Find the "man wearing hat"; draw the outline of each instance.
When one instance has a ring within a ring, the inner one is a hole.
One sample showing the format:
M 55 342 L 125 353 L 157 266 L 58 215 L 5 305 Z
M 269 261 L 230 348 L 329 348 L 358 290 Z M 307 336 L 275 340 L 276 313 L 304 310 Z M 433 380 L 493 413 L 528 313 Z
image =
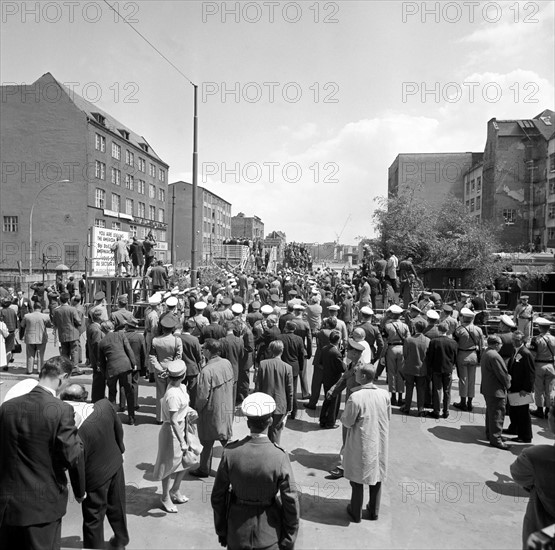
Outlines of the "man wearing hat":
M 117 301 L 118 305 L 118 309 L 112 312 L 111 319 L 110 319 L 115 326 L 115 330 L 119 330 L 124 328 L 128 320 L 132 318 L 133 316 L 132 312 L 127 309 L 128 301 L 128 295 L 120 295 Z
M 514 352 L 512 333 L 515 330 L 516 326 L 512 319 L 507 315 L 504 314 L 500 316 L 497 336 L 502 340 L 502 345 L 499 352 L 505 363 L 507 365 Z
M 93 314 L 94 310 L 99 310 L 103 313 L 100 318 L 100 322 L 108 321 L 109 319 L 107 311 L 106 302 L 106 297 L 104 291 L 97 291 L 94 296 L 94 305 L 90 308 L 88 312 L 88 316 L 89 322 L 92 322 Z
M 440 315 L 440 321 L 446 324 L 448 328 L 447 336 L 452 337 L 458 325 L 457 321 L 453 316 L 453 307 L 448 304 L 443 304 Z
M 530 349 L 534 356 L 535 371 L 534 392 L 534 398 L 536 409 L 531 414 L 538 418 L 547 418 L 550 397 L 555 379 L 554 361 L 555 357 L 555 337 L 549 331 L 551 325 L 551 321 L 540 317 L 535 321 L 539 329 L 539 335 L 533 338 L 531 344 Z M 545 407 L 545 414 L 542 408 Z
M 250 304 L 249 311 L 246 317 L 246 321 L 250 326 L 252 330 L 256 322 L 263 319 L 262 313 L 260 313 L 261 303 L 258 301 L 254 301 Z
M 210 320 L 205 317 L 204 312 L 207 306 L 206 302 L 201 301 L 195 303 L 194 306 L 195 313 L 193 319 L 195 326 L 191 333 L 198 338 L 202 338 L 203 333 L 203 329 L 210 324 Z M 218 320 L 222 319 L 218 312 Z
M 374 313 L 372 309 L 368 306 L 364 306 L 360 310 L 361 323 L 357 325 L 356 329 L 359 328 L 363 330 L 365 334 L 365 340 L 369 345 L 372 355 L 372 361 L 374 361 L 382 355 L 384 344 L 382 336 L 377 326 L 372 324 L 372 320 Z
M 340 333 L 341 337 L 341 343 L 340 347 L 345 346 L 348 340 L 348 332 L 347 327 L 344 321 L 338 317 L 338 313 L 340 309 L 339 305 L 334 304 L 328 307 L 329 316 L 337 318 L 337 329 Z
M 229 360 L 232 366 L 234 374 L 234 403 L 236 402 L 237 394 L 237 386 L 239 375 L 240 364 L 245 353 L 243 338 L 241 338 L 234 332 L 236 327 L 233 321 L 227 321 L 225 325 L 226 335 L 219 340 L 222 346 L 221 358 L 222 357 Z
M 393 305 L 388 308 L 389 319 L 384 325 L 383 332 L 383 336 L 386 342 L 385 363 L 388 375 L 388 384 L 391 395 L 391 404 L 397 406 L 402 406 L 404 403 L 402 398 L 404 390 L 404 382 L 401 375 L 404 361 L 403 348 L 404 341 L 410 336 L 410 331 L 407 325 L 400 319 L 403 309 L 397 305 Z
M 467 308 L 462 308 L 460 312 L 461 318 L 461 324 L 455 331 L 454 338 L 458 345 L 457 360 L 457 371 L 459 379 L 459 386 L 460 402 L 452 404 L 454 407 L 463 411 L 473 411 L 473 406 L 472 402 L 475 395 L 475 385 L 476 369 L 480 363 L 483 346 L 484 337 L 481 329 L 473 324 L 475 315 L 473 311 Z
M 432 293 L 428 291 L 422 291 L 421 298 L 417 304 L 423 315 L 425 315 L 430 308 L 431 310 L 434 306 L 434 301 L 431 299 Z
M 139 376 L 144 376 L 146 373 L 146 350 L 145 341 L 143 333 L 139 331 L 139 322 L 135 317 L 131 317 L 126 322 L 125 327 L 125 333 L 135 357 L 137 369 L 132 372 L 132 387 L 135 399 L 135 410 L 139 409 L 138 401 L 139 397 Z M 127 400 L 124 392 L 120 392 L 120 410 L 125 410 Z
M 266 394 L 258 392 L 247 397 L 241 407 L 251 433 L 245 439 L 228 444 L 224 450 L 211 495 L 211 502 L 214 512 L 215 530 L 221 545 L 230 548 L 270 548 L 293 549 L 299 525 L 300 507 L 291 466 L 286 452 L 271 442 L 267 435 L 276 406 L 274 399 Z
M 256 322 L 253 331 L 255 346 L 255 360 L 257 364 L 262 360 L 266 358 L 266 351 L 270 342 L 279 338 L 281 332 L 277 326 L 277 319 L 273 314 L 273 308 L 268 305 L 264 305 L 261 309 L 263 319 Z
M 306 363 L 312 356 L 312 334 L 308 322 L 303 319 L 303 314 L 305 307 L 301 304 L 295 304 L 293 307 L 294 318 L 290 320 L 296 324 L 295 334 L 301 338 L 305 346 L 306 352 L 306 359 L 302 365 L 300 365 L 300 376 L 302 399 L 310 399 L 310 392 L 308 384 L 307 375 Z
M 165 300 L 166 310 L 160 317 L 160 323 L 164 317 L 170 315 L 175 318 L 176 326 L 181 326 L 181 315 L 177 308 L 178 304 L 178 299 L 175 295 L 171 295 Z
M 436 338 L 440 336 L 437 326 L 439 323 L 440 314 L 435 309 L 431 309 L 426 312 L 427 325 L 423 332 L 423 334 L 429 338 L 430 340 Z
M 231 309 L 232 301 L 229 297 L 226 297 L 220 302 L 223 307 L 219 312 L 220 318 L 222 324 L 228 321 L 233 320 L 233 313 Z
M 71 360 L 75 366 L 78 364 L 80 329 L 82 321 L 81 317 L 76 309 L 68 303 L 70 298 L 69 293 L 65 292 L 60 295 L 61 306 L 55 309 L 52 315 L 52 323 L 58 332 L 59 339 L 61 347 L 61 354 Z
M 518 328 L 525 336 L 528 339 L 532 338 L 533 328 L 532 322 L 534 313 L 533 308 L 528 302 L 530 296 L 526 295 L 522 295 L 520 298 L 520 303 L 516 307 L 514 311 L 513 319 Z

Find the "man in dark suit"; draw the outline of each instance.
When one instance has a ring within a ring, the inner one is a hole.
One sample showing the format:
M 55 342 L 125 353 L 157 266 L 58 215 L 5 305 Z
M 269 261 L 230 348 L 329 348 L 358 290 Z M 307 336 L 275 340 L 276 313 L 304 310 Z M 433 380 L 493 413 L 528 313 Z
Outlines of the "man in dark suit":
M 362 328 L 365 333 L 365 340 L 369 345 L 372 352 L 372 360 L 374 361 L 382 355 L 384 344 L 383 339 L 378 327 L 372 324 L 372 318 L 374 314 L 373 310 L 368 306 L 364 306 L 360 310 L 361 323 L 356 326 L 356 328 Z
M 139 375 L 144 376 L 146 373 L 146 348 L 144 335 L 139 329 L 139 322 L 135 317 L 131 317 L 126 321 L 125 328 L 125 334 L 128 340 L 136 360 L 136 369 L 132 371 L 132 386 L 135 403 L 135 410 L 139 410 Z M 127 405 L 127 401 L 125 392 L 120 392 L 120 411 L 124 411 Z
M 220 317 L 218 312 L 212 311 L 210 314 L 210 324 L 203 326 L 200 330 L 200 335 L 198 338 L 200 343 L 203 344 L 205 340 L 212 339 L 216 339 L 218 340 L 225 337 L 226 333 L 226 329 L 219 323 Z M 196 329 L 195 324 L 193 324 L 193 329 Z
M 67 480 L 65 470 L 69 471 L 73 491 L 78 503 L 85 498 L 85 478 L 82 441 L 78 435 L 72 407 L 56 398 L 56 393 L 67 385 L 73 366 L 66 357 L 54 357 L 45 362 L 41 371 L 38 384 L 30 393 L 4 403 L 0 408 L 0 549 L 58 549 L 61 544 L 61 521 L 66 512 L 68 495 Z
M 191 319 L 186 319 L 183 324 L 183 331 L 178 335 L 181 339 L 183 348 L 182 353 L 182 359 L 185 363 L 187 368 L 185 380 L 190 399 L 190 406 L 195 409 L 196 401 L 196 396 L 198 376 L 200 372 L 203 362 L 202 351 L 199 339 L 189 332 L 195 327 L 195 322 Z
M 80 334 L 79 330 L 81 326 L 82 319 L 77 310 L 68 304 L 70 297 L 67 292 L 63 292 L 60 296 L 61 305 L 52 312 L 52 323 L 57 330 L 61 348 L 61 352 L 63 356 L 70 358 L 74 365 L 77 365 L 79 361 L 79 342 Z
M 98 346 L 98 365 L 100 370 L 104 375 L 108 386 L 110 403 L 116 403 L 117 382 L 119 382 L 120 391 L 125 391 L 127 400 L 128 414 L 128 421 L 129 425 L 135 425 L 135 399 L 132 384 L 132 376 L 137 364 L 136 359 L 125 332 L 114 332 L 114 325 L 109 321 L 105 321 L 101 326 L 106 335 L 101 341 Z
M 233 321 L 228 321 L 225 326 L 226 332 L 226 336 L 220 339 L 222 352 L 221 356 L 229 361 L 232 366 L 234 374 L 234 403 L 236 403 L 237 391 L 237 384 L 239 376 L 239 367 L 244 351 L 244 344 L 243 340 L 234 334 L 234 325 Z
M 448 325 L 442 321 L 437 327 L 439 337 L 431 339 L 428 348 L 426 355 L 426 360 L 428 371 L 428 375 L 431 375 L 433 387 L 432 397 L 433 407 L 432 417 L 439 418 L 440 414 L 441 393 L 443 392 L 443 418 L 448 418 L 451 395 L 452 373 L 456 362 L 458 350 L 458 346 L 456 342 L 447 336 Z
M 32 313 L 33 309 L 31 302 L 24 295 L 22 290 L 18 290 L 14 302 L 17 306 L 18 310 L 17 314 L 19 323 L 19 339 L 22 340 L 24 336 L 25 328 L 22 322 L 26 314 Z
M 93 411 L 84 421 L 79 428 L 79 434 L 84 446 L 86 497 L 82 503 L 83 523 L 83 548 L 105 549 L 104 532 L 104 518 L 107 517 L 115 535 L 110 541 L 110 548 L 124 548 L 129 542 L 129 537 L 126 518 L 125 481 L 122 455 L 125 451 L 122 424 L 112 404 L 105 398 L 95 403 Z M 72 384 L 64 390 L 62 400 L 79 403 L 87 400 L 87 393 L 82 385 Z
M 294 317 L 292 320 L 297 327 L 294 333 L 302 338 L 306 351 L 306 360 L 310 359 L 312 356 L 312 334 L 308 322 L 303 319 L 303 312 L 306 308 L 300 304 L 296 304 L 294 307 Z M 305 360 L 300 366 L 300 372 L 299 376 L 301 384 L 301 389 L 302 399 L 310 399 L 310 392 L 308 384 L 307 375 L 306 362 Z M 340 324 L 339 319 L 336 324 Z
M 484 396 L 486 401 L 486 436 L 490 442 L 491 446 L 504 450 L 510 449 L 502 437 L 502 430 L 505 414 L 507 390 L 509 388 L 511 379 L 504 362 L 498 352 L 502 344 L 501 340 L 497 335 L 488 336 L 487 343 L 488 347 L 481 359 L 482 379 L 481 388 L 481 392 Z
M 526 338 L 521 331 L 517 331 L 512 334 L 514 350 L 515 350 L 508 363 L 508 371 L 511 377 L 511 384 L 509 389 L 509 393 L 517 393 L 522 397 L 532 394 L 534 386 L 535 374 L 535 369 L 534 358 L 530 350 L 525 347 Z M 509 407 L 510 426 L 506 432 L 517 436 L 514 442 L 529 443 L 532 441 L 532 435 L 531 418 L 528 403 L 519 406 L 511 405 Z
M 291 412 L 291 418 L 294 419 L 298 410 L 297 393 L 297 386 L 299 375 L 304 363 L 306 354 L 304 342 L 301 337 L 296 334 L 297 326 L 293 319 L 286 322 L 284 329 L 284 334 L 280 335 L 279 339 L 283 344 L 283 350 L 281 358 L 284 362 L 291 366 L 293 379 L 293 402 Z
M 98 359 L 98 346 L 100 342 L 104 337 L 104 333 L 101 328 L 101 324 L 103 315 L 103 311 L 97 308 L 92 313 L 92 319 L 87 326 L 86 337 L 89 360 L 93 371 L 92 380 L 91 399 L 93 403 L 105 397 L 105 392 L 106 382 L 103 374 L 100 370 Z
M 277 340 L 270 343 L 268 351 L 272 358 L 261 361 L 255 382 L 255 392 L 262 392 L 271 396 L 276 401 L 276 408 L 273 414 L 273 422 L 268 431 L 269 440 L 278 445 L 280 444 L 281 434 L 285 424 L 285 420 L 288 412 L 292 410 L 293 402 L 293 371 L 290 364 L 283 361 L 282 354 L 284 350 L 284 344 L 282 340 Z
M 341 393 L 333 395 L 331 399 L 327 398 L 328 391 L 336 384 L 341 377 L 344 371 L 344 366 L 342 356 L 338 348 L 341 341 L 341 336 L 338 330 L 333 330 L 330 335 L 330 344 L 322 349 L 321 356 L 321 361 L 323 372 L 323 385 L 326 398 L 322 406 L 320 417 L 320 426 L 323 428 L 333 428 L 337 427 L 336 420 L 339 410 L 341 399 Z

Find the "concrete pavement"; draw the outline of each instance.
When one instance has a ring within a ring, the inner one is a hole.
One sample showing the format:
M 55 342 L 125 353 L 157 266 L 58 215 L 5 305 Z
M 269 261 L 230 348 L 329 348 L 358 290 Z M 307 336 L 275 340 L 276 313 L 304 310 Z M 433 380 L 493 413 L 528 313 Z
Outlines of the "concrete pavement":
M 315 412 L 300 408 L 297 420 L 288 420 L 282 438 L 282 445 L 289 453 L 301 499 L 301 522 L 296 549 L 365 548 L 469 548 L 520 548 L 522 520 L 528 499 L 526 493 L 510 480 L 509 466 L 525 445 L 513 444 L 510 451 L 501 451 L 490 447 L 484 437 L 484 399 L 478 396 L 473 413 L 452 410 L 447 420 L 403 416 L 394 407 L 390 431 L 390 454 L 388 479 L 383 487 L 379 521 L 350 524 L 345 510 L 350 497 L 350 484 L 346 479 L 330 480 L 327 471 L 336 465 L 341 444 L 341 429 L 321 430 L 318 423 L 319 408 Z M 179 505 L 179 514 L 168 514 L 159 507 L 161 484 L 151 480 L 151 473 L 156 458 L 159 427 L 154 420 L 154 385 L 141 381 L 137 426 L 124 425 L 126 450 L 125 457 L 128 520 L 131 539 L 128 549 L 218 548 L 218 542 L 213 529 L 212 514 L 209 499 L 214 478 L 200 479 L 186 476 L 181 491 L 191 499 L 187 504 Z M 81 514 L 79 505 L 70 500 L 62 529 L 63 547 L 81 548 Z M 17 356 L 8 373 L 1 373 L 0 400 L 14 383 L 26 377 L 23 356 Z M 546 420 L 533 419 L 534 444 L 553 444 L 553 438 L 548 435 Z M 245 419 L 237 417 L 234 424 L 234 438 L 242 438 L 248 433 Z M 90 387 L 91 379 L 91 375 L 75 377 L 75 381 Z M 216 447 L 214 465 L 216 469 L 222 448 Z M 50 344 L 46 358 L 54 355 L 54 347 Z M 106 524 L 106 540 L 113 534 Z M 453 398 L 457 400 L 458 392 L 454 383 Z M 124 423 L 128 417 L 121 413 Z

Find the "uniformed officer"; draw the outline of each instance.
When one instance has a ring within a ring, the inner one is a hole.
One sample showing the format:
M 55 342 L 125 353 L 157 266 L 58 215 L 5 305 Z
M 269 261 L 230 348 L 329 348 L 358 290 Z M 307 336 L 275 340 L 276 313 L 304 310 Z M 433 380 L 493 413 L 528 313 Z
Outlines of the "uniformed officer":
M 550 332 L 551 321 L 542 317 L 538 317 L 535 321 L 539 329 L 539 335 L 533 338 L 531 342 L 530 348 L 534 356 L 535 370 L 534 395 L 534 399 L 536 406 L 536 410 L 531 412 L 531 415 L 540 418 L 547 418 L 549 409 L 550 397 L 555 379 L 555 338 Z M 545 407 L 545 415 L 542 408 Z
M 221 545 L 230 549 L 293 549 L 299 525 L 300 507 L 290 462 L 284 450 L 270 441 L 267 434 L 276 405 L 274 399 L 265 393 L 258 392 L 250 395 L 244 400 L 241 407 L 251 434 L 242 440 L 229 443 L 225 448 L 216 476 L 211 496 L 211 502 L 214 512 L 215 529 Z M 279 492 L 280 499 L 275 499 Z

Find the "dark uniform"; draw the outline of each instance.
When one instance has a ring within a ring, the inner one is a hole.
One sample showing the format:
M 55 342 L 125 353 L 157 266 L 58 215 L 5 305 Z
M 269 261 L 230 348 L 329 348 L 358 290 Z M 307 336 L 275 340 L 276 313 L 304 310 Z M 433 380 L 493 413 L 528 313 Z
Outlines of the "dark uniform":
M 216 531 L 221 543 L 231 549 L 293 549 L 298 529 L 300 508 L 290 462 L 285 451 L 270 441 L 267 436 L 254 434 L 240 441 L 231 442 L 225 447 L 220 465 L 218 469 L 211 497 Z M 275 499 L 279 492 L 281 502 Z

